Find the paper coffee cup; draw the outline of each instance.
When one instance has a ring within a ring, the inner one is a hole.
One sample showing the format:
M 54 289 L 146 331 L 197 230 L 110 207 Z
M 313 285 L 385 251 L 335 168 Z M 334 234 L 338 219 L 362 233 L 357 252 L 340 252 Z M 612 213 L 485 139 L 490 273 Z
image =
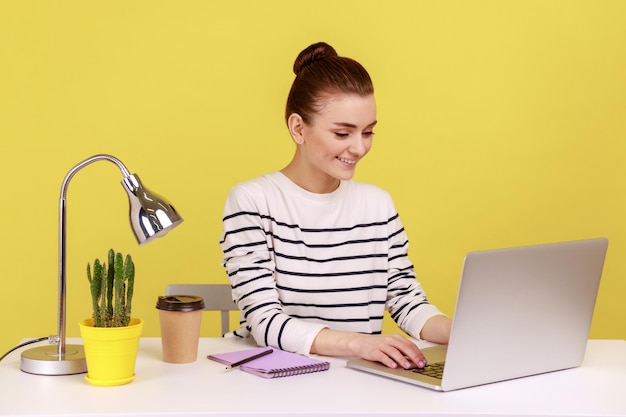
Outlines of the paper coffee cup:
M 171 295 L 167 296 L 159 296 L 156 307 L 159 311 L 163 359 L 164 362 L 173 363 L 189 363 L 197 360 L 197 356 L 199 340 L 202 312 L 204 308 L 204 301 L 202 297 L 190 295 Z

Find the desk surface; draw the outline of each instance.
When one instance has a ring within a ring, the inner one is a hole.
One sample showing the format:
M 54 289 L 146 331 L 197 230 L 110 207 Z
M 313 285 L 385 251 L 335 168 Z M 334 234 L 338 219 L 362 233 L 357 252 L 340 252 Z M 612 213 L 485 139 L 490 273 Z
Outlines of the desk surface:
M 437 392 L 346 368 L 344 358 L 327 358 L 331 364 L 330 371 L 268 380 L 237 370 L 226 371 L 221 364 L 205 359 L 207 354 L 247 348 L 251 346 L 247 340 L 211 338 L 201 339 L 198 359 L 195 363 L 178 365 L 161 362 L 160 338 L 141 339 L 135 380 L 127 385 L 115 387 L 98 387 L 90 385 L 82 375 L 58 376 L 42 376 L 27 374 L 19 370 L 19 350 L 0 362 L 0 415 L 19 416 L 90 416 L 122 415 L 135 417 L 172 415 L 179 416 L 275 416 L 279 415 L 322 416 L 470 416 L 626 416 L 626 342 L 622 340 L 589 340 L 583 365 L 578 368 L 445 393 Z M 67 343 L 81 343 L 81 339 L 69 339 Z

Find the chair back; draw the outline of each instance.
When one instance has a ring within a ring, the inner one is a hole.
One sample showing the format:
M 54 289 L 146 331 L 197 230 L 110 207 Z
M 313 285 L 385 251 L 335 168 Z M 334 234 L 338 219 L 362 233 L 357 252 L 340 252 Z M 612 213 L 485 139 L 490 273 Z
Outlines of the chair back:
M 222 336 L 229 331 L 229 311 L 238 310 L 237 306 L 234 302 L 232 298 L 231 288 L 230 284 L 171 284 L 166 287 L 166 295 L 190 295 L 201 296 L 204 300 L 205 306 L 204 311 L 221 311 L 221 328 Z

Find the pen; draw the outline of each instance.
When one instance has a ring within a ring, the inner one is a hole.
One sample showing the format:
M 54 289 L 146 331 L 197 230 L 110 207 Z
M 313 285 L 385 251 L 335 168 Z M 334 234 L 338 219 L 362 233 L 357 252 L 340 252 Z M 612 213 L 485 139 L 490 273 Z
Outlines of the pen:
M 227 366 L 226 369 L 231 369 L 238 366 L 256 359 L 269 354 L 273 352 L 273 349 L 268 349 L 250 357 L 242 359 Z

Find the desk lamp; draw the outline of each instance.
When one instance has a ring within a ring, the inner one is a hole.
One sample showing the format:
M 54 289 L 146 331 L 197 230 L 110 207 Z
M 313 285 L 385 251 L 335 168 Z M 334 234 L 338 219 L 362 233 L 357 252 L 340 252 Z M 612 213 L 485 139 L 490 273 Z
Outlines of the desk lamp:
M 59 203 L 59 240 L 58 265 L 59 269 L 58 284 L 58 336 L 50 338 L 54 344 L 34 348 L 24 351 L 21 356 L 21 370 L 28 373 L 43 375 L 65 375 L 83 373 L 87 372 L 84 350 L 83 345 L 66 345 L 66 257 L 65 253 L 66 243 L 66 195 L 69 182 L 79 170 L 96 161 L 105 160 L 112 162 L 118 166 L 124 177 L 121 182 L 129 198 L 130 210 L 130 223 L 139 245 L 149 242 L 156 238 L 164 235 L 183 221 L 172 205 L 163 198 L 151 192 L 142 185 L 139 177 L 135 174 L 131 175 L 123 163 L 111 155 L 101 154 L 90 157 L 74 166 L 66 175 L 62 184 Z

